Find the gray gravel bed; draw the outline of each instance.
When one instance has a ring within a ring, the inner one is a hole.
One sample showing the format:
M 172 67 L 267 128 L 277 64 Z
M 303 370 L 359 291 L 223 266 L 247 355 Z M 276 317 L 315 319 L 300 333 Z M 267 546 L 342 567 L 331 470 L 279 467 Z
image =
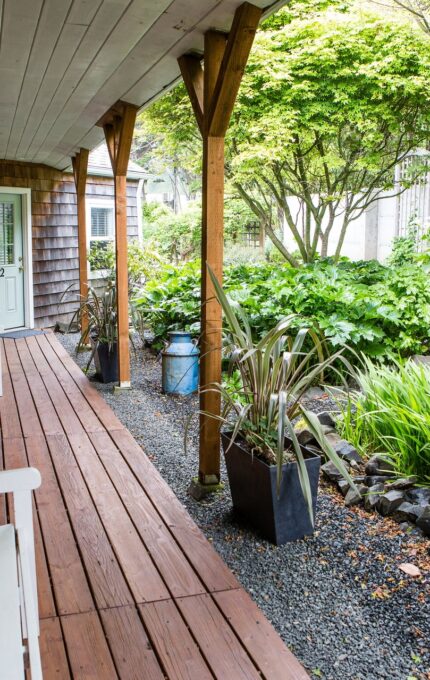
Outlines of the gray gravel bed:
M 306 667 L 312 677 L 330 680 L 425 680 L 430 678 L 430 615 L 429 572 L 424 570 L 429 564 L 429 543 L 397 531 L 395 523 L 345 507 L 339 495 L 323 482 L 319 494 L 315 536 L 280 547 L 273 547 L 234 518 L 224 469 L 225 491 L 199 504 L 187 494 L 188 484 L 197 471 L 197 422 L 191 427 L 188 455 L 183 454 L 184 425 L 187 417 L 197 409 L 197 398 L 166 397 L 161 392 L 161 366 L 148 350 L 137 349 L 132 355 L 132 391 L 113 396 L 112 386 L 94 383 L 123 423 L 128 428 L 220 554 L 265 613 L 289 647 Z M 81 366 L 85 364 L 88 355 L 75 355 L 77 336 L 59 334 L 59 339 Z M 423 576 L 417 579 L 407 576 L 398 568 L 401 562 L 420 563 Z M 308 403 L 315 411 L 326 410 L 331 402 L 326 398 L 318 398 Z

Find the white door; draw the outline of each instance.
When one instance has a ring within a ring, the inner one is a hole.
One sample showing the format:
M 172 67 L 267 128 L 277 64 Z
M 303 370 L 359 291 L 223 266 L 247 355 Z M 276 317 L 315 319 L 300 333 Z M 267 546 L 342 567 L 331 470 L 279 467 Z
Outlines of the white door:
M 22 209 L 20 195 L 0 193 L 0 330 L 4 330 L 21 327 L 25 325 L 23 247 Z

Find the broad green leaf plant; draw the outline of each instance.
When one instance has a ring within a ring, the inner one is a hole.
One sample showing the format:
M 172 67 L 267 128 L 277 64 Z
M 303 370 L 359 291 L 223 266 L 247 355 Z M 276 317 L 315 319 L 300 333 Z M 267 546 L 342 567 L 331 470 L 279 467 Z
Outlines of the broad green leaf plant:
M 284 317 L 258 341 L 254 342 L 248 318 L 238 303 L 230 301 L 211 269 L 208 268 L 217 298 L 222 307 L 231 345 L 231 365 L 239 371 L 241 387 L 235 392 L 219 384 L 208 386 L 206 390 L 216 390 L 222 394 L 223 408 L 220 416 L 212 416 L 231 428 L 231 444 L 239 438 L 246 441 L 252 453 L 271 465 L 276 465 L 278 493 L 281 485 L 284 464 L 293 460 L 297 461 L 300 484 L 311 520 L 314 521 L 310 483 L 303 452 L 294 429 L 294 420 L 299 417 L 303 418 L 324 453 L 354 488 L 353 482 L 344 464 L 326 438 L 316 415 L 304 408 L 301 399 L 304 394 L 333 362 L 343 359 L 341 349 L 328 358 L 325 354 L 323 343 L 313 329 L 304 328 L 292 333 L 293 315 Z M 304 344 L 307 339 L 312 341 L 312 349 L 304 351 Z M 290 448 L 286 448 L 286 437 L 292 442 Z

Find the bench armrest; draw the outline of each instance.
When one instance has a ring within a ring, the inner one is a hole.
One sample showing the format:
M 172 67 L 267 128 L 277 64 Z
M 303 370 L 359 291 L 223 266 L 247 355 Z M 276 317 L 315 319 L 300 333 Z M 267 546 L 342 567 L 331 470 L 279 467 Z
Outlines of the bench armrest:
M 0 494 L 7 493 L 12 493 L 22 491 L 30 491 L 39 487 L 41 483 L 41 475 L 37 469 L 29 467 L 30 468 L 25 468 L 0 471 Z

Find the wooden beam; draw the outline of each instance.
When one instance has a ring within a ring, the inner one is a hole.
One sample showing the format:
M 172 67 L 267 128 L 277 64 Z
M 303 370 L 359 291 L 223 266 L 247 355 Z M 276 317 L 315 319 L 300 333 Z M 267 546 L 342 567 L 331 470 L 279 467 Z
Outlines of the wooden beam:
M 207 264 L 222 283 L 224 226 L 224 139 L 243 73 L 261 13 L 260 9 L 245 2 L 236 12 L 230 35 L 211 30 L 204 35 L 204 69 L 203 73 L 198 58 L 186 54 L 178 60 L 184 80 L 203 139 L 202 247 L 201 320 L 200 409 L 206 413 L 219 415 L 221 404 L 220 395 L 215 391 L 204 391 L 208 386 L 221 381 L 222 313 L 208 273 Z M 216 484 L 220 478 L 220 438 L 218 421 L 207 415 L 200 415 L 199 480 L 202 485 Z
M 203 86 L 204 76 L 200 58 L 193 55 L 184 55 L 178 59 L 178 61 L 181 72 L 193 109 L 195 117 L 201 133 L 203 134 L 203 115 L 204 103 L 203 99 L 204 85 Z
M 224 136 L 227 130 L 239 88 L 255 35 L 262 13 L 261 9 L 245 1 L 236 11 L 229 37 L 213 94 L 210 109 L 208 113 L 208 133 L 213 136 Z
M 77 198 L 78 241 L 79 273 L 79 291 L 81 300 L 87 297 L 88 293 L 87 251 L 86 205 L 85 200 L 89 150 L 81 148 L 80 150 L 72 160 L 73 171 L 74 175 Z M 82 334 L 88 334 L 88 314 L 85 310 L 81 317 L 81 330 Z
M 127 200 L 126 195 L 127 181 L 126 177 L 137 111 L 137 106 L 121 102 L 121 107 L 117 104 L 111 114 L 107 112 L 100 123 L 103 127 L 111 161 L 114 176 L 115 198 L 115 233 L 116 255 L 116 279 L 118 330 L 118 364 L 119 386 L 123 388 L 130 387 L 129 317 L 128 293 L 128 250 L 127 227 Z

